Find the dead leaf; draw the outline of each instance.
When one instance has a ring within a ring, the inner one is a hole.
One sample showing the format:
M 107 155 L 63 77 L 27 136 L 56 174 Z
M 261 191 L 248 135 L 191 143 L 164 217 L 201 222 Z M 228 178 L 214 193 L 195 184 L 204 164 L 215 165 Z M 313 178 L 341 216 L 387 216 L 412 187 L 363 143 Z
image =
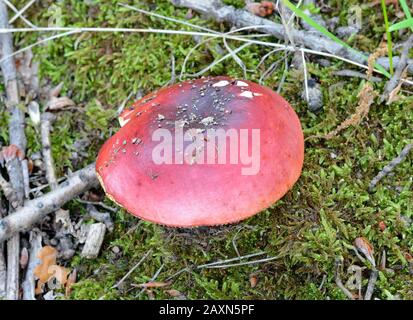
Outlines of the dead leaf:
M 57 250 L 54 248 L 50 246 L 46 246 L 39 250 L 38 257 L 41 261 L 42 262 L 38 265 L 37 265 L 33 272 L 36 277 L 38 278 L 41 283 L 46 283 L 53 274 L 49 273 L 49 267 L 56 264 Z
M 379 228 L 383 233 L 386 228 L 386 225 L 384 221 L 380 221 L 378 225 L 379 225 Z
M 362 253 L 373 266 L 375 266 L 375 260 L 373 255 L 374 253 L 374 249 L 373 247 L 365 237 L 359 237 L 355 239 L 354 244 L 358 251 Z
M 32 159 L 28 159 L 28 169 L 29 175 L 33 172 L 34 166 L 33 160 Z
M 166 290 L 166 293 L 172 297 L 178 297 L 182 296 L 182 293 L 180 291 L 173 289 L 169 289 L 171 290 Z
M 251 275 L 249 279 L 251 288 L 255 288 L 258 282 L 258 279 L 256 275 Z
M 58 111 L 63 109 L 67 107 L 71 107 L 76 105 L 75 104 L 72 100 L 67 97 L 51 97 L 47 104 L 45 109 L 47 110 L 54 111 Z
M 137 286 L 135 287 L 148 288 L 159 288 L 163 287 L 168 286 L 172 283 L 168 282 L 161 282 L 151 281 L 153 282 L 149 282 L 142 284 L 135 285 Z
M 72 289 L 72 285 L 77 282 L 77 271 L 75 268 L 70 274 L 67 280 L 65 294 L 66 297 L 69 297 L 71 293 Z
M 274 5 L 272 2 L 268 1 L 263 1 L 260 3 L 256 2 L 250 3 L 247 4 L 246 7 L 249 12 L 257 16 L 264 17 L 265 17 L 272 14 L 274 10 Z
M 51 276 L 49 279 L 49 281 L 54 278 L 56 279 L 59 284 L 63 286 L 66 284 L 68 277 L 70 271 L 68 269 L 61 266 L 55 265 L 53 265 L 49 267 L 48 271 Z

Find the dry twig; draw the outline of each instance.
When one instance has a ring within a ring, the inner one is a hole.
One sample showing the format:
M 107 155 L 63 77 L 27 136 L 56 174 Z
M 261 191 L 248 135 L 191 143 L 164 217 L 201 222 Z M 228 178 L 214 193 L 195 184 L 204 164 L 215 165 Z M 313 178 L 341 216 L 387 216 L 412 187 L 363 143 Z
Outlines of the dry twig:
M 6 103 L 11 113 L 9 121 L 9 134 L 10 144 L 17 146 L 22 153 L 25 153 L 27 143 L 24 130 L 25 120 L 25 115 L 20 105 L 20 98 L 17 81 L 17 75 L 14 58 L 2 59 L 1 65 L 6 91 L 7 99 Z M 19 267 L 20 239 L 19 234 L 14 234 L 7 243 L 7 299 L 12 300 L 17 300 L 19 296 Z M 23 205 L 24 193 L 24 178 L 22 169 L 21 160 L 16 157 L 10 161 L 6 167 L 9 175 L 11 184 L 17 197 L 17 202 L 18 206 Z M 13 54 L 13 50 L 12 37 L 11 33 L 1 33 L 0 39 L 2 58 L 7 57 Z M 0 1 L 0 28 L 9 29 L 7 7 L 4 1 Z M 10 211 L 9 218 L 13 215 Z
M 258 31 L 270 34 L 281 40 L 285 40 L 285 33 L 284 26 L 264 18 L 258 17 L 248 11 L 240 9 L 233 8 L 235 7 L 223 5 L 221 1 L 215 0 L 206 0 L 202 1 L 192 0 L 171 0 L 175 6 L 188 8 L 198 12 L 206 17 L 211 18 L 219 22 L 227 22 L 237 27 L 259 26 Z M 333 41 L 316 33 L 302 30 L 291 30 L 291 34 L 296 46 L 300 46 L 321 52 L 343 57 L 365 66 L 366 62 L 365 57 L 354 51 L 346 48 L 340 44 Z M 388 70 L 389 67 L 389 58 L 377 59 L 378 63 Z M 413 73 L 413 61 L 409 60 L 408 73 Z M 394 65 L 397 65 L 399 60 L 398 56 L 393 58 Z
M 374 188 L 380 180 L 390 173 L 393 169 L 405 159 L 410 151 L 413 147 L 413 143 L 411 143 L 406 145 L 397 157 L 395 158 L 378 173 L 372 180 L 369 185 L 369 191 L 372 192 Z
M 94 163 L 76 172 L 65 181 L 58 186 L 56 190 L 50 192 L 43 196 L 26 202 L 24 206 L 20 208 L 12 215 L 10 215 L 0 220 L 0 242 L 9 238 L 15 233 L 29 228 L 46 215 L 56 210 L 75 197 L 93 187 L 98 186 L 98 181 L 95 172 L 95 165 Z
M 131 274 L 136 270 L 149 255 L 152 251 L 150 248 L 145 254 L 138 262 L 138 263 L 133 266 L 125 275 L 122 279 L 118 281 L 115 285 L 111 287 L 111 289 L 116 288 L 118 288 L 130 275 Z
M 364 298 L 364 300 L 371 300 L 374 290 L 376 281 L 377 281 L 378 275 L 378 271 L 374 268 L 371 272 L 368 285 Z
M 335 280 L 336 284 L 340 289 L 350 300 L 354 300 L 354 296 L 353 295 L 343 284 L 340 277 L 340 268 L 342 264 L 340 260 L 338 259 L 337 258 L 336 265 L 336 271 Z
M 30 249 L 28 266 L 26 272 L 24 280 L 22 284 L 23 294 L 23 300 L 35 300 L 35 285 L 34 270 L 39 263 L 40 265 L 40 260 L 37 255 L 42 247 L 42 234 L 38 231 L 32 231 L 30 234 L 30 243 L 31 247 Z

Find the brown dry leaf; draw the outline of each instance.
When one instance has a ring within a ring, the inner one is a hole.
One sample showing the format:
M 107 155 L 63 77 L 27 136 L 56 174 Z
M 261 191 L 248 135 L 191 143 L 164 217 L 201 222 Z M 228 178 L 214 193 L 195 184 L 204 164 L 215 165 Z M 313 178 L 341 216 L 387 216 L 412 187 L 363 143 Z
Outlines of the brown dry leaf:
M 54 97 L 51 97 L 46 106 L 46 110 L 54 111 L 58 111 L 63 109 L 67 107 L 71 107 L 76 105 L 75 104 L 72 100 L 67 97 L 57 97 L 59 98 L 52 96 Z
M 375 260 L 373 255 L 374 253 L 374 249 L 373 247 L 365 237 L 359 237 L 355 239 L 354 244 L 358 251 L 362 253 L 373 266 L 375 266 Z
M 29 175 L 33 172 L 34 166 L 33 160 L 32 159 L 28 159 L 28 169 Z
M 385 231 L 386 227 L 386 225 L 384 221 L 380 221 L 378 225 L 379 225 L 379 229 L 383 232 Z
M 272 14 L 274 10 L 274 5 L 272 2 L 268 1 L 263 1 L 260 3 L 256 2 L 247 4 L 246 7 L 249 12 L 257 16 L 264 17 L 265 17 Z
M 258 282 L 258 279 L 256 275 L 251 275 L 249 279 L 251 288 L 255 288 Z
M 65 286 L 67 290 L 71 290 L 67 288 L 70 288 L 71 284 L 76 281 L 76 274 L 71 273 L 71 278 L 67 276 L 69 276 L 70 271 L 66 268 L 63 267 L 56 264 L 57 253 L 58 253 L 56 249 L 50 246 L 46 246 L 39 249 L 38 257 L 41 262 L 34 270 L 33 274 L 38 278 L 37 286 L 35 292 L 37 294 L 43 293 L 45 284 L 52 279 L 56 279 L 56 280 L 60 285 Z M 49 287 L 51 286 L 49 283 Z
M 150 288 L 158 288 L 168 286 L 172 283 L 168 282 L 161 282 L 151 281 L 153 282 L 149 282 L 142 284 L 136 285 L 137 287 Z
M 77 276 L 77 271 L 75 268 L 70 274 L 68 278 L 67 278 L 65 294 L 66 297 L 69 297 L 71 293 L 72 289 L 72 286 L 75 282 L 76 284 Z
M 166 293 L 172 297 L 178 297 L 182 296 L 182 293 L 180 291 L 173 289 L 169 289 L 171 290 L 166 290 Z
M 40 281 L 38 281 L 35 291 L 35 295 L 38 295 L 43 293 L 44 291 L 44 285 L 46 284 Z
M 37 265 L 33 272 L 35 276 L 39 279 L 39 282 L 44 283 L 45 283 L 49 280 L 52 275 L 49 271 L 50 266 L 56 265 L 57 250 L 54 248 L 50 246 L 46 246 L 42 248 L 41 248 L 38 253 L 38 257 L 41 261 L 42 262 L 38 265 Z
M 350 126 L 354 126 L 359 124 L 364 117 L 368 114 L 370 107 L 374 100 L 377 96 L 377 93 L 369 82 L 366 82 L 358 96 L 359 100 L 359 103 L 356 109 L 354 114 L 353 114 L 339 125 L 338 127 L 324 136 L 321 136 L 325 139 L 330 139 L 337 135 L 340 132 Z
M 51 276 L 49 279 L 54 278 L 63 286 L 67 283 L 68 277 L 70 271 L 68 269 L 61 266 L 55 265 L 53 265 L 49 267 L 48 271 Z

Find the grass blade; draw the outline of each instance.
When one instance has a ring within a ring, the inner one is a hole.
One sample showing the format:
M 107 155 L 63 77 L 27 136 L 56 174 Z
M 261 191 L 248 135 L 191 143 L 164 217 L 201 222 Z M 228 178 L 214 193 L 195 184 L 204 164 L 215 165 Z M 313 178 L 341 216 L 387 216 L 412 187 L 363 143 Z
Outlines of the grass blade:
M 389 27 L 388 31 L 391 32 L 396 31 L 402 29 L 409 28 L 413 29 L 413 18 L 409 18 L 395 24 Z
M 388 19 L 386 7 L 385 0 L 381 0 L 381 3 L 383 14 L 385 25 L 386 34 L 387 38 L 387 43 L 389 62 L 389 66 L 390 74 L 393 74 L 393 70 L 392 51 L 392 47 L 391 32 L 390 34 Z
M 407 19 L 412 18 L 409 8 L 405 0 L 399 0 L 400 4 L 405 15 Z M 412 29 L 413 31 L 413 28 Z

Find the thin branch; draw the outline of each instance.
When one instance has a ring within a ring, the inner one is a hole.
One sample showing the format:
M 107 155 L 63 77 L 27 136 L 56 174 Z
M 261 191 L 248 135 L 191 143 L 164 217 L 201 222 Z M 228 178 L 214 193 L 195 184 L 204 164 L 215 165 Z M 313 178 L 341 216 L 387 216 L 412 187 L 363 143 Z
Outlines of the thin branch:
M 36 28 L 36 26 L 32 24 L 29 20 L 25 18 L 19 10 L 11 3 L 7 0 L 3 0 L 6 5 L 13 11 L 14 11 L 16 16 L 20 17 L 28 26 L 32 28 Z
M 369 280 L 368 287 L 367 287 L 365 295 L 364 300 L 371 300 L 374 290 L 375 286 L 378 276 L 378 271 L 375 269 L 374 268 L 371 272 L 371 274 Z
M 149 282 L 151 282 L 155 281 L 158 276 L 162 270 L 164 266 L 164 264 L 162 264 L 159 269 L 158 269 L 150 280 Z M 143 287 L 139 293 L 138 293 L 137 297 L 141 297 L 139 296 L 146 290 L 145 286 L 144 289 Z
M 229 264 L 224 264 L 209 266 L 205 266 L 202 268 L 227 268 L 241 266 L 255 264 L 271 261 L 278 259 L 279 259 L 279 256 L 274 256 L 266 258 L 257 260 L 247 261 L 237 263 Z
M 394 89 L 396 89 L 397 85 L 398 85 L 403 74 L 403 72 L 406 67 L 408 62 L 409 52 L 413 45 L 413 35 L 412 35 L 404 42 L 403 47 L 399 62 L 398 63 L 395 71 L 392 77 L 386 84 L 384 89 L 383 94 L 381 97 L 381 101 L 388 100 L 387 104 L 389 104 L 391 94 Z
M 345 69 L 342 70 L 334 71 L 333 70 L 332 75 L 339 76 L 348 77 L 352 77 L 359 78 L 371 81 L 372 82 L 381 82 L 382 80 L 381 78 L 377 77 L 372 77 L 368 78 L 366 74 L 355 70 Z
M 335 279 L 336 284 L 345 295 L 351 300 L 355 300 L 353 295 L 343 284 L 340 277 L 340 270 L 341 262 L 336 262 L 337 265 Z
M 35 300 L 35 285 L 34 270 L 39 263 L 42 263 L 38 257 L 38 253 L 42 247 L 42 236 L 41 232 L 37 231 L 32 231 L 30 234 L 30 243 L 31 247 L 30 250 L 28 266 L 26 272 L 25 277 L 22 284 L 23 294 L 23 300 Z
M 304 51 L 300 50 L 301 51 L 302 61 L 303 69 L 304 79 L 305 95 L 307 104 L 309 103 L 309 99 L 308 84 L 308 77 L 306 63 Z
M 40 32 L 63 31 L 67 31 L 65 33 L 41 40 L 46 41 L 71 34 L 75 34 L 85 32 L 111 32 L 134 33 L 145 33 L 168 34 L 178 35 L 203 36 L 217 38 L 223 38 L 245 42 L 270 47 L 282 48 L 288 51 L 295 51 L 296 47 L 250 39 L 248 37 L 234 36 L 223 34 L 214 34 L 210 33 L 180 30 L 149 29 L 131 28 L 107 28 L 85 27 L 37 27 L 36 29 L 28 28 L 18 28 L 10 29 L 0 28 L 0 34 L 4 33 L 21 32 Z M 304 52 L 340 60 L 367 70 L 368 68 L 364 63 L 353 60 L 340 55 L 306 48 L 301 48 Z M 387 69 L 389 65 L 388 58 L 381 59 L 378 59 L 377 62 Z M 271 29 L 272 26 L 262 25 L 260 26 L 254 26 L 253 29 L 263 29 L 267 30 Z M 408 72 L 413 74 L 413 60 L 410 58 L 408 66 Z M 413 85 L 413 81 L 405 79 L 401 79 L 402 82 L 408 84 Z M 19 52 L 22 52 L 34 46 L 32 45 L 28 47 L 20 49 Z M 394 64 L 397 64 L 399 57 L 393 57 Z M 374 69 L 374 72 L 382 74 L 381 70 Z M 4 58 L 10 58 L 8 56 Z
M 9 24 L 11 24 L 24 13 L 27 9 L 31 7 L 32 5 L 36 0 L 31 0 L 21 9 L 9 20 Z
M 7 270 L 7 266 L 4 251 L 4 243 L 0 243 L 0 300 L 5 299 L 6 297 L 6 290 Z M 3 205 L 1 197 L 0 198 L 0 220 L 2 217 Z
M 133 266 L 125 275 L 122 279 L 119 280 L 116 284 L 111 287 L 111 289 L 117 288 L 133 273 L 143 262 L 149 255 L 152 251 L 152 248 L 145 253 L 145 254 L 138 262 L 138 263 Z
M 16 211 L 15 213 L 0 220 L 0 242 L 5 240 L 17 232 L 28 229 L 46 215 L 56 210 L 80 194 L 99 184 L 95 172 L 95 163 L 88 165 L 87 167 L 76 172 L 72 175 L 64 182 L 59 185 L 56 190 L 50 192 L 43 196 L 26 202 L 24 206 Z
M 258 17 L 247 11 L 242 9 L 235 9 L 235 7 L 223 5 L 221 1 L 215 0 L 206 0 L 202 1 L 192 0 L 171 0 L 175 6 L 189 8 L 202 14 L 203 16 L 211 18 L 219 22 L 227 22 L 237 27 L 255 25 L 262 25 L 261 31 L 272 35 L 281 40 L 285 40 L 285 30 L 283 25 L 276 23 L 264 18 Z M 298 30 L 291 30 L 291 35 L 296 45 L 305 47 L 313 51 L 326 53 L 331 56 L 340 56 L 342 60 L 352 61 L 353 64 L 357 63 L 364 66 L 366 62 L 366 56 L 359 53 L 354 50 L 351 50 L 336 42 L 308 31 Z M 409 72 L 413 74 L 413 63 L 409 68 Z M 390 67 L 382 62 L 379 63 L 386 68 Z M 295 50 L 293 45 L 293 51 Z
M 117 213 L 119 210 L 115 208 L 109 206 L 102 202 L 97 202 L 84 200 L 79 198 L 74 199 L 79 202 L 84 204 L 88 204 L 102 207 L 103 208 L 114 213 Z
M 25 122 L 25 114 L 21 107 L 19 107 L 20 101 L 20 96 L 18 88 L 16 68 L 14 58 L 6 58 L 13 54 L 13 42 L 11 33 L 0 34 L 0 43 L 2 54 L 1 65 L 6 91 L 7 100 L 6 103 L 11 113 L 9 121 L 9 136 L 10 144 L 16 146 L 24 155 L 27 141 L 24 130 Z M 6 297 L 10 300 L 17 300 L 19 297 L 19 269 L 20 247 L 20 237 L 18 233 L 14 233 L 9 239 L 7 243 L 7 292 Z M 24 183 L 24 179 L 21 161 L 18 157 L 13 157 L 6 165 L 11 184 L 16 196 L 17 206 L 22 206 L 25 192 Z M 7 1 L 0 1 L 0 27 L 3 29 L 9 29 L 7 8 L 6 5 Z M 10 209 L 9 216 L 3 219 L 11 218 L 14 214 Z
M 53 114 L 47 112 L 41 115 L 41 133 L 42 151 L 46 174 L 46 178 L 50 186 L 51 190 L 55 190 L 58 185 L 55 172 L 55 168 L 51 150 L 51 144 L 50 137 L 51 125 L 55 118 Z
M 247 259 L 261 255 L 265 254 L 267 252 L 261 251 L 256 253 L 255 253 L 237 257 L 228 259 L 226 260 L 221 260 L 214 262 L 201 265 L 200 265 L 195 268 L 200 269 L 213 266 L 220 265 L 230 262 L 237 261 L 239 261 L 243 259 Z
M 379 181 L 387 175 L 394 170 L 394 168 L 402 162 L 407 156 L 410 151 L 413 147 L 413 143 L 411 143 L 406 145 L 397 157 L 395 158 L 378 173 L 372 180 L 369 185 L 369 190 L 371 193 Z

